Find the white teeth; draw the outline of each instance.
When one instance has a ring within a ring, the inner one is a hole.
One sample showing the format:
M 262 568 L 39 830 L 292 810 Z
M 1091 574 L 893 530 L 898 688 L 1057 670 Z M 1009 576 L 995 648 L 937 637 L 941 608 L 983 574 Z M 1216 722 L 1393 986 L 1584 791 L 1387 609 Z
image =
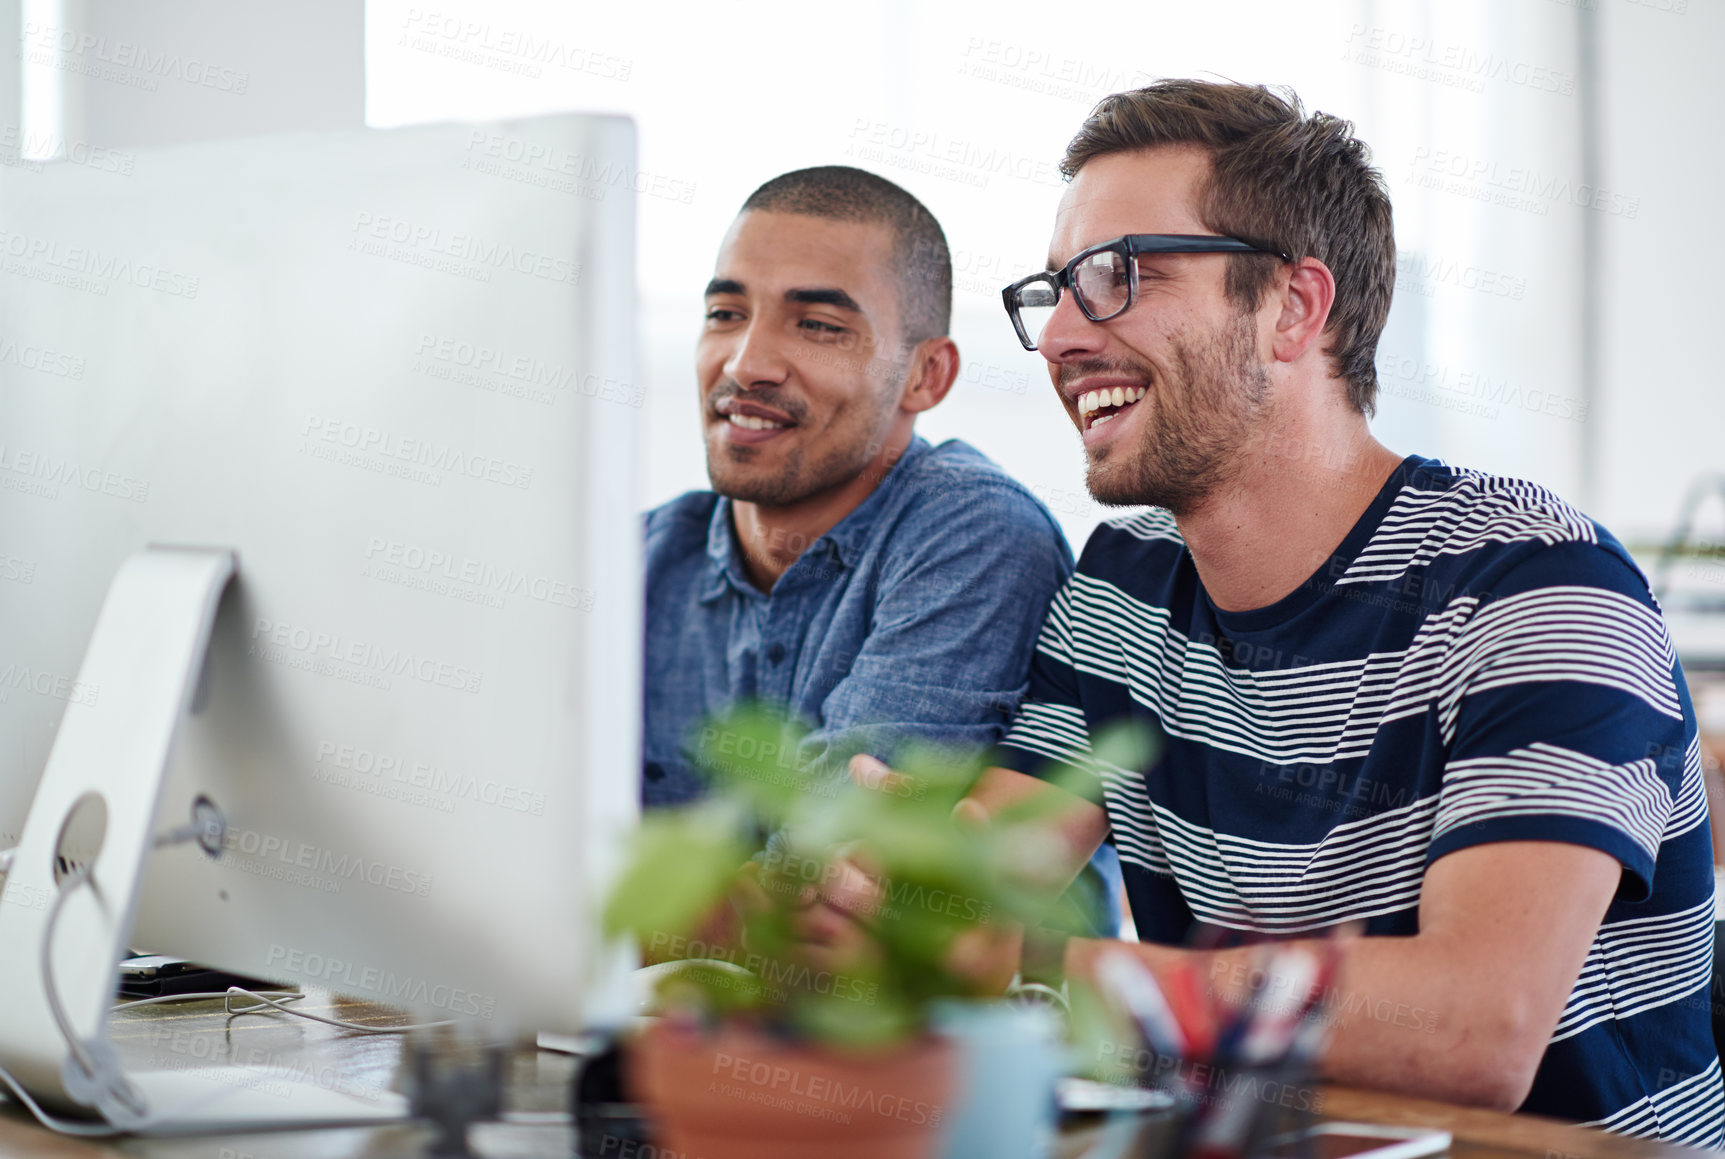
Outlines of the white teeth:
M 1140 401 L 1147 393 L 1147 388 L 1140 387 L 1132 388 L 1116 387 L 1114 388 L 1087 392 L 1081 395 L 1077 402 L 1077 408 L 1081 417 L 1088 415 L 1104 407 L 1111 406 L 1119 407 Z
M 1098 417 L 1090 424 L 1092 428 L 1098 427 L 1110 421 L 1116 416 L 1111 414 Z
M 764 430 L 783 429 L 785 424 L 738 413 L 730 413 L 726 417 L 730 423 L 751 430 Z

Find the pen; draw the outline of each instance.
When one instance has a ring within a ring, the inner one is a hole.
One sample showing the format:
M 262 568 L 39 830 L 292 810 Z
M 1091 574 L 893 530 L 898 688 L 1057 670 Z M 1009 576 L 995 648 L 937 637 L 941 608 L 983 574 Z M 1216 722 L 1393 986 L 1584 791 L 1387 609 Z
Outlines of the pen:
M 1165 975 L 1163 990 L 1176 1020 L 1184 1033 L 1190 1055 L 1196 1059 L 1211 1057 L 1216 1045 L 1218 1022 L 1214 1004 L 1205 993 L 1197 974 L 1189 962 L 1182 960 L 1174 965 Z
M 1137 1024 L 1151 1050 L 1156 1054 L 1178 1059 L 1186 1057 L 1188 1046 L 1185 1035 L 1153 973 L 1128 951 L 1112 950 L 1103 957 L 1098 966 L 1098 977 L 1122 1002 Z

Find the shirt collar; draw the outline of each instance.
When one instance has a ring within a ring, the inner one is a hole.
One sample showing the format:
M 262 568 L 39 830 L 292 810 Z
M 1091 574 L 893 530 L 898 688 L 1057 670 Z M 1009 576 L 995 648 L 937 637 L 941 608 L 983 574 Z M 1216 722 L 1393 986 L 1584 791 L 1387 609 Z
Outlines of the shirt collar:
M 705 580 L 698 597 L 704 604 L 722 596 L 728 585 L 744 594 L 759 598 L 763 595 L 749 580 L 743 564 L 740 548 L 732 529 L 731 512 L 732 503 L 729 497 L 720 496 L 715 504 L 709 525 L 707 544 L 708 561 Z
M 850 566 L 863 554 L 872 526 L 890 502 L 891 493 L 896 490 L 908 466 L 929 450 L 929 444 L 919 436 L 914 436 L 902 456 L 895 462 L 881 482 L 857 507 L 806 551 L 816 551 L 825 540 L 841 565 Z M 715 505 L 708 529 L 706 578 L 698 597 L 703 603 L 713 601 L 723 594 L 727 585 L 746 595 L 765 597 L 748 578 L 731 519 L 732 503 L 729 497 L 721 496 Z

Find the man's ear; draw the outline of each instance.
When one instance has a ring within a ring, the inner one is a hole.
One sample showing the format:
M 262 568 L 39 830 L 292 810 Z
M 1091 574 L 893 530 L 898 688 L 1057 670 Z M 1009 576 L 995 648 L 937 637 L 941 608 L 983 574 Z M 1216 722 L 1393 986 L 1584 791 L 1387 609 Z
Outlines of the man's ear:
M 950 337 L 943 336 L 924 340 L 911 349 L 907 377 L 900 404 L 902 410 L 912 413 L 920 413 L 940 403 L 952 388 L 959 370 L 960 358 L 956 345 Z
M 1272 354 L 1278 362 L 1293 362 L 1320 340 L 1327 324 L 1335 297 L 1335 280 L 1327 266 L 1316 258 L 1306 257 L 1294 266 L 1278 296 L 1279 310 L 1272 339 Z

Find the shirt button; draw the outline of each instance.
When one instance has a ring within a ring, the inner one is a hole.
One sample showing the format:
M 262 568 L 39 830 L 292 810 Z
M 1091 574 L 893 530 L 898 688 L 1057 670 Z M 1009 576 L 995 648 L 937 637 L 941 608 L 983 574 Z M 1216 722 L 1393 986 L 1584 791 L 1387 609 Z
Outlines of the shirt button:
M 769 647 L 766 654 L 769 662 L 776 665 L 784 660 L 785 650 L 783 646 L 775 643 Z

